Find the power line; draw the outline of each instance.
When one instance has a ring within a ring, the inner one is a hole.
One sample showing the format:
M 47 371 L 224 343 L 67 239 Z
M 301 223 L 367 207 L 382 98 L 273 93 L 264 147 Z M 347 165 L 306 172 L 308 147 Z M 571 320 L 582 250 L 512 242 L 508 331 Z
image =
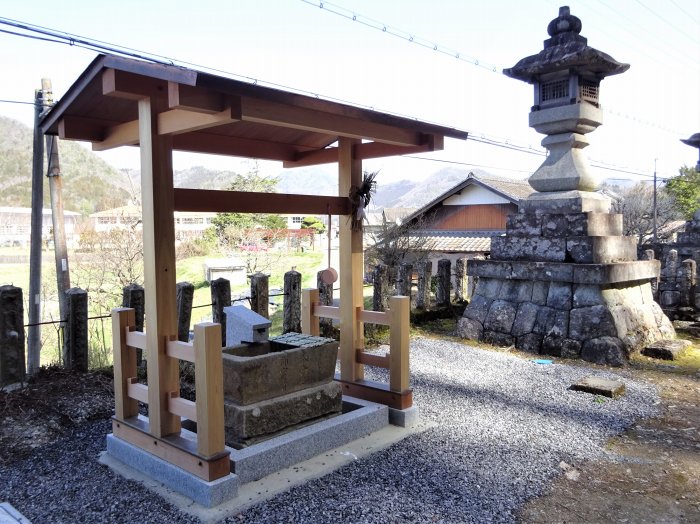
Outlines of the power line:
M 637 3 L 646 9 L 651 13 L 657 18 L 665 23 L 670 27 L 680 34 L 684 36 L 690 40 L 696 45 L 700 43 L 697 39 L 691 36 L 687 33 L 670 22 L 655 11 L 639 0 L 636 0 Z
M 178 60 L 155 54 L 102 41 L 93 41 L 84 37 L 23 22 L 0 17 L 0 23 L 20 28 L 29 31 L 34 31 L 50 35 L 56 38 L 46 38 L 4 30 L 0 30 L 11 35 L 55 43 L 66 43 L 72 46 L 82 47 L 86 49 L 107 51 L 111 53 L 121 54 L 166 65 L 183 64 L 224 74 L 228 76 L 244 79 L 251 83 L 256 84 L 260 83 L 342 103 L 354 105 L 374 110 L 373 107 L 331 97 L 323 97 L 319 94 L 276 83 L 268 82 L 218 69 L 190 62 Z M 532 155 L 543 156 L 547 154 L 544 150 L 538 150 L 528 146 L 518 145 L 506 138 L 502 141 L 487 137 L 484 133 L 470 132 L 468 140 Z M 602 164 L 595 167 L 631 174 L 646 176 L 651 176 L 643 173 L 627 170 L 610 165 L 606 166 Z M 32 102 L 5 100 L 0 100 L 2 102 L 34 105 Z M 405 118 L 414 119 L 416 117 L 384 111 Z M 478 166 L 476 164 L 469 164 L 456 161 L 450 163 Z M 327 3 L 321 2 L 319 7 L 326 8 Z M 314 5 L 310 0 L 301 0 L 307 4 Z M 621 112 L 616 114 L 624 116 Z
M 670 0 L 672 4 L 682 12 L 690 19 L 694 22 L 700 25 L 700 21 L 693 15 L 687 11 L 682 7 L 674 0 Z
M 35 103 L 34 102 L 20 101 L 16 100 L 12 100 L 0 99 L 0 103 L 22 104 L 31 105 L 35 105 Z
M 480 67 L 491 72 L 497 73 L 499 68 L 496 66 L 483 61 L 419 36 L 373 19 L 333 3 L 325 1 L 301 0 L 302 2 L 319 8 L 347 19 L 396 37 L 400 38 L 406 41 L 451 57 L 463 62 Z

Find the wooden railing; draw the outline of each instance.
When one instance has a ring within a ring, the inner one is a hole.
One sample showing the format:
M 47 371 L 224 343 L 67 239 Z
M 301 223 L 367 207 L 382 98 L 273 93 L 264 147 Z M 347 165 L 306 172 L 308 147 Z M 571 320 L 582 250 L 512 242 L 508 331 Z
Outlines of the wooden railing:
M 147 350 L 146 333 L 135 331 L 135 311 L 129 308 L 119 308 L 112 311 L 114 362 L 115 405 L 114 434 L 162 458 L 207 480 L 214 480 L 229 473 L 229 463 L 224 440 L 223 370 L 221 347 L 221 325 L 216 323 L 201 323 L 194 326 L 194 339 L 191 344 L 174 340 L 166 342 L 166 353 L 168 357 L 193 362 L 195 366 L 195 380 L 196 402 L 181 398 L 178 392 L 166 391 L 159 392 L 161 397 L 167 399 L 167 412 L 197 422 L 196 449 L 192 445 L 192 441 L 173 434 L 160 439 L 150 434 L 148 425 L 141 422 L 138 416 L 138 402 L 148 403 L 149 385 L 137 382 L 136 349 Z M 146 433 L 150 438 L 144 439 Z
M 389 370 L 389 382 L 388 386 L 375 382 L 363 380 L 352 383 L 343 383 L 348 394 L 383 403 L 398 409 L 404 409 L 412 405 L 412 398 L 409 380 L 409 338 L 410 316 L 410 298 L 405 296 L 394 296 L 389 298 L 389 310 L 385 312 L 364 310 L 358 306 L 355 312 L 355 321 L 388 326 L 390 330 L 390 350 L 388 354 L 380 355 L 365 352 L 364 348 L 355 348 L 355 361 L 360 364 L 380 367 Z M 302 294 L 302 333 L 318 336 L 320 332 L 319 318 L 340 319 L 340 307 L 319 305 L 319 289 L 303 289 Z

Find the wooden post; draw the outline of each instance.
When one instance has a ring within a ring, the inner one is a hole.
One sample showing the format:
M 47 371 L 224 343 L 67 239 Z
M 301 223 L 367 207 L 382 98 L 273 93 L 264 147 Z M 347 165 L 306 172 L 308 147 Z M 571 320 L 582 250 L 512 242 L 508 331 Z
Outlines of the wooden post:
M 223 365 L 220 341 L 221 337 L 221 325 L 217 323 L 201 323 L 194 326 L 195 372 L 196 398 L 197 430 L 197 439 L 198 453 L 206 457 L 210 457 L 224 450 L 225 445 L 224 428 L 223 373 Z
M 189 340 L 189 328 L 191 320 L 192 308 L 193 303 L 194 285 L 188 282 L 181 282 L 176 284 L 176 295 L 178 326 L 178 334 L 177 338 L 179 341 L 188 342 Z
M 44 96 L 48 80 L 42 78 L 42 90 L 35 90 L 35 110 L 33 144 L 31 215 L 30 257 L 29 264 L 30 268 L 28 306 L 28 363 L 27 370 L 29 374 L 33 374 L 39 370 L 40 364 L 41 334 L 41 306 L 41 272 L 43 209 L 43 185 L 44 143 L 39 126 L 39 121 L 48 101 Z
M 364 348 L 363 324 L 358 319 L 357 311 L 363 309 L 363 238 L 362 231 L 353 231 L 351 225 L 351 216 L 341 214 L 339 221 L 340 300 L 340 340 L 341 380 L 353 382 L 364 378 L 364 366 L 356 361 L 356 350 Z M 354 147 L 360 144 L 361 140 L 339 137 L 339 196 L 348 198 L 352 186 L 360 186 L 362 181 L 362 161 L 354 156 Z
M 175 297 L 175 249 L 172 156 L 172 138 L 168 136 L 158 136 L 157 113 L 148 97 L 138 101 L 139 119 L 139 138 L 141 159 L 145 298 L 145 313 L 148 325 L 146 330 L 149 419 L 149 431 L 157 438 L 180 432 L 180 418 L 168 412 L 168 400 L 172 394 L 179 395 L 179 362 L 166 355 L 166 342 L 177 338 L 177 321 Z
M 301 333 L 316 336 L 320 336 L 320 326 L 319 317 L 313 314 L 313 309 L 315 304 L 319 304 L 320 294 L 318 289 L 308 288 L 302 290 L 301 325 Z
M 403 392 L 409 389 L 409 338 L 410 316 L 410 298 L 405 296 L 395 296 L 390 298 L 390 316 L 391 320 L 390 333 L 390 390 L 397 392 Z
M 52 218 L 54 248 L 56 271 L 57 289 L 59 300 L 59 312 L 61 320 L 65 320 L 67 316 L 67 309 L 65 292 L 70 288 L 70 276 L 65 232 L 64 211 L 62 197 L 62 183 L 58 147 L 58 138 L 54 136 L 46 136 L 46 144 L 48 163 L 48 173 Z
M 130 308 L 114 308 L 112 312 L 112 326 L 114 377 L 115 415 L 117 419 L 124 420 L 138 415 L 138 401 L 127 396 L 128 379 L 137 376 L 137 362 L 135 349 L 127 347 L 125 333 L 127 329 L 133 329 L 135 325 L 135 310 Z

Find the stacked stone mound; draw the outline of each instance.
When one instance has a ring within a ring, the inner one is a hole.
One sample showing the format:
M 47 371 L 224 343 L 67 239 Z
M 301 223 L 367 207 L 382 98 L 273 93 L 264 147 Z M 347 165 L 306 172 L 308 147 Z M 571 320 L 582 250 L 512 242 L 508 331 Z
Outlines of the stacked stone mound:
M 601 364 L 622 365 L 630 352 L 658 339 L 675 336 L 673 327 L 653 298 L 650 280 L 658 275 L 658 260 L 637 261 L 635 238 L 622 236 L 622 215 L 609 213 L 611 200 L 597 193 L 581 191 L 536 193 L 520 203 L 519 212 L 508 217 L 506 236 L 492 238 L 491 260 L 469 260 L 467 273 L 479 278 L 473 297 L 458 324 L 460 336 L 503 346 L 513 346 L 524 351 L 586 360 Z
M 664 311 L 670 318 L 684 320 L 695 320 L 700 312 L 700 286 L 696 285 L 700 277 L 697 272 L 700 265 L 700 211 L 695 214 L 694 218 L 686 223 L 685 231 L 678 234 L 676 242 L 667 244 L 660 244 L 653 246 L 654 250 L 645 251 L 647 257 L 652 258 L 657 252 L 662 262 L 660 278 L 658 284 L 657 299 Z

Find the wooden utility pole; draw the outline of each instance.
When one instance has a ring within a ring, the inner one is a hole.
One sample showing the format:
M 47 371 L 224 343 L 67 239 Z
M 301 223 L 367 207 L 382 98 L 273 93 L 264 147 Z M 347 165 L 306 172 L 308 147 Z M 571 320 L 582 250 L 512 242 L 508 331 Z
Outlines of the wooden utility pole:
M 53 233 L 56 267 L 57 289 L 59 300 L 60 321 L 65 321 L 67 317 L 67 302 L 66 291 L 71 288 L 64 220 L 64 212 L 62 198 L 62 186 L 58 148 L 58 139 L 54 136 L 46 136 L 46 143 L 48 166 L 47 176 L 49 180 L 50 197 L 51 201 Z
M 42 90 L 35 90 L 35 113 L 33 145 L 32 187 L 30 254 L 30 275 L 28 305 L 28 319 L 29 323 L 28 336 L 28 363 L 27 370 L 29 374 L 35 373 L 40 368 L 41 329 L 38 324 L 41 320 L 41 268 L 42 246 L 43 206 L 43 157 L 44 153 L 42 135 L 39 126 L 39 122 L 46 106 L 44 94 L 48 87 L 48 79 L 42 79 Z

